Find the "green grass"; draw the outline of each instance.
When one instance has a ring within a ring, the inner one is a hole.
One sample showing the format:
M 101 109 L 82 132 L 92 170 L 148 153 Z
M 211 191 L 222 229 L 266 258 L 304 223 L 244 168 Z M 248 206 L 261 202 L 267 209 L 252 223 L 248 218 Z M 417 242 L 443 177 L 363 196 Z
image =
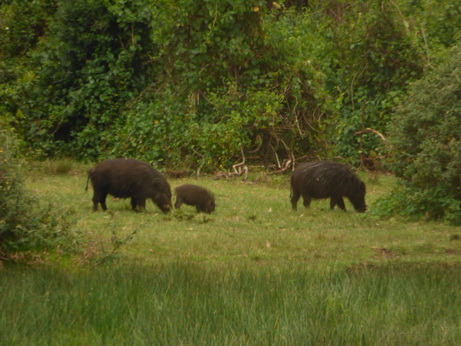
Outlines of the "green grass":
M 374 201 L 390 190 L 394 183 L 393 178 L 388 176 L 373 177 L 363 176 L 367 184 L 369 212 L 361 214 L 355 212 L 351 205 L 347 204 L 348 211 L 330 210 L 328 201 L 313 201 L 311 208 L 304 209 L 300 200 L 297 213 L 290 210 L 288 176 L 276 177 L 277 183 L 271 182 L 214 180 L 209 178 L 170 180 L 172 188 L 188 181 L 208 188 L 215 193 L 217 205 L 216 212 L 210 215 L 196 213 L 193 207 L 185 206 L 169 215 L 165 215 L 149 201 L 145 212 L 137 213 L 131 211 L 129 200 L 118 200 L 108 197 L 108 212 L 92 212 L 92 187 L 85 193 L 86 177 L 85 170 L 71 170 L 68 174 L 52 175 L 41 173 L 31 173 L 27 186 L 44 201 L 51 202 L 58 208 L 72 209 L 75 226 L 83 234 L 89 252 L 112 253 L 114 240 L 123 241 L 135 233 L 116 253 L 125 260 L 139 259 L 146 263 L 162 263 L 181 260 L 210 263 L 216 265 L 250 264 L 275 266 L 288 263 L 302 263 L 310 268 L 346 267 L 361 263 L 436 262 L 459 263 L 461 258 L 461 240 L 452 240 L 461 234 L 461 228 L 438 223 L 407 222 L 397 219 L 382 220 L 372 215 Z
M 99 345 L 132 344 L 216 344 L 283 344 L 287 345 L 306 344 L 458 344 L 461 339 L 461 326 L 459 316 L 461 305 L 461 277 L 459 267 L 395 266 L 388 268 L 364 267 L 344 272 L 312 272 L 299 265 L 284 267 L 276 271 L 266 268 L 227 267 L 225 271 L 205 265 L 172 263 L 165 265 L 129 265 L 96 267 L 76 272 L 66 272 L 53 269 L 26 270 L 20 269 L 9 270 L 2 275 L 0 288 L 1 302 L 0 333 L 4 344 L 42 345 L 47 344 Z
M 169 180 L 173 188 L 188 181 L 206 187 L 214 192 L 217 200 L 217 211 L 211 215 L 197 214 L 194 208 L 186 206 L 165 216 L 151 202 L 144 213 L 131 212 L 128 200 L 108 199 L 108 212 L 92 212 L 91 191 L 85 192 L 87 168 L 66 162 L 66 170 L 52 162 L 34 168 L 28 175 L 27 185 L 41 200 L 53 203 L 58 210 L 71 210 L 74 226 L 82 235 L 84 253 L 68 258 L 52 254 L 42 256 L 46 264 L 30 268 L 4 267 L 0 273 L 0 333 L 3 344 L 92 344 L 96 345 L 119 344 L 253 344 L 429 344 L 460 344 L 461 326 L 459 315 L 461 308 L 461 228 L 438 223 L 407 222 L 397 219 L 382 220 L 372 215 L 373 202 L 392 188 L 395 180 L 389 176 L 362 176 L 367 184 L 367 201 L 370 211 L 364 214 L 355 213 L 349 203 L 347 212 L 328 210 L 328 201 L 314 201 L 310 209 L 299 208 L 298 212 L 291 212 L 288 176 L 268 178 L 257 174 L 248 182 L 216 180 L 210 178 Z

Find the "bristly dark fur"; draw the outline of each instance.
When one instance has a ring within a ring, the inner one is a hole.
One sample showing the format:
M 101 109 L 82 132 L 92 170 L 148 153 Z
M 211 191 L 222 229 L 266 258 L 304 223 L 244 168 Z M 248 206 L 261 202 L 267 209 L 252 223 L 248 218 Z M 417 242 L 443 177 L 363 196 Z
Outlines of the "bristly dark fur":
M 365 199 L 366 188 L 364 183 L 349 168 L 342 164 L 326 161 L 314 161 L 316 162 L 305 163 L 298 166 L 293 172 L 291 176 L 291 192 L 290 196 L 293 210 L 296 210 L 298 199 L 303 195 L 304 206 L 308 207 L 312 199 L 323 199 L 330 198 L 330 208 L 333 209 L 336 205 L 345 211 L 345 207 L 343 197 L 347 197 L 351 202 L 356 210 L 360 212 L 365 212 L 366 208 Z
M 198 212 L 212 213 L 215 209 L 215 200 L 214 196 L 212 192 L 202 187 L 196 185 L 188 184 L 183 185 L 179 186 L 175 189 L 176 197 L 175 209 L 179 209 L 183 203 L 188 205 L 195 206 Z
M 170 185 L 160 172 L 147 163 L 139 160 L 133 159 L 118 158 L 104 161 L 100 163 L 90 170 L 88 178 L 92 184 L 94 192 L 93 199 L 94 209 L 96 212 L 100 203 L 103 210 L 107 209 L 105 201 L 108 194 L 121 198 L 131 198 L 131 206 L 134 211 L 138 207 L 145 208 L 145 203 L 147 198 L 151 198 L 156 205 L 166 214 L 171 208 L 171 192 Z

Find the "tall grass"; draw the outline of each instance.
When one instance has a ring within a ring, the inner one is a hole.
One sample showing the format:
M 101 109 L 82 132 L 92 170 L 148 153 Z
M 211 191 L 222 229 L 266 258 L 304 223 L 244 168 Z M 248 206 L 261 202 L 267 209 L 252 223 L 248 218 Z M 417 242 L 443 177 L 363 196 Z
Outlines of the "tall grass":
M 461 273 L 458 267 L 427 265 L 402 265 L 387 267 L 359 267 L 347 270 L 316 271 L 308 270 L 299 265 L 281 267 L 277 270 L 264 267 L 229 266 L 225 269 L 189 263 L 169 263 L 171 264 L 141 265 L 133 264 L 102 266 L 73 272 L 48 268 L 24 269 L 18 268 L 4 269 L 0 281 L 0 332 L 3 344 L 41 345 L 46 344 L 83 344 L 87 345 L 126 344 L 142 345 L 147 344 L 287 344 L 458 344 L 461 340 L 461 325 L 459 312 L 461 308 Z

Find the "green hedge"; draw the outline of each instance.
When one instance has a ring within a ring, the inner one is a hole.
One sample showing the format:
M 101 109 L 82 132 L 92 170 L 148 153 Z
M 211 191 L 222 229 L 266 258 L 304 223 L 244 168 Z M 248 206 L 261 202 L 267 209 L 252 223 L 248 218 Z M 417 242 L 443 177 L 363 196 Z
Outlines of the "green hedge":
M 9 0 L 0 4 L 0 112 L 27 143 L 33 157 L 68 156 L 83 160 L 96 160 L 110 156 L 134 156 L 154 163 L 212 170 L 220 167 L 227 168 L 239 160 L 242 149 L 249 160 L 271 164 L 292 157 L 322 157 L 341 156 L 356 164 L 361 159 L 382 154 L 379 137 L 372 133 L 358 134 L 368 127 L 383 133 L 394 109 L 405 94 L 408 84 L 421 76 L 425 68 L 439 59 L 447 48 L 459 41 L 461 1 L 405 0 L 341 1 L 256 1 L 250 4 L 246 1 L 191 0 L 146 2 L 139 0 L 37 0 L 32 3 L 22 0 Z
M 401 186 L 389 197 L 380 203 L 388 212 L 409 215 L 424 216 L 430 219 L 443 219 L 456 224 L 461 224 L 461 68 L 459 64 L 461 57 L 461 47 L 456 47 L 450 51 L 444 63 L 430 72 L 423 78 L 412 85 L 407 96 L 395 113 L 389 126 L 390 140 L 390 159 L 389 165 L 392 170 L 401 181 Z

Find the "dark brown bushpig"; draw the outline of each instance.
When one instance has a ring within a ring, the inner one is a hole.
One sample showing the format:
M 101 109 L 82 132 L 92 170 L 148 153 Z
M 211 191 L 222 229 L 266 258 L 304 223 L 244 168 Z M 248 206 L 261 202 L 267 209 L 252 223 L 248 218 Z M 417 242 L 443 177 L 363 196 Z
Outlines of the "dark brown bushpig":
M 342 210 L 346 210 L 343 197 L 347 197 L 358 212 L 366 212 L 365 198 L 366 188 L 365 184 L 358 178 L 356 174 L 343 164 L 325 161 L 317 161 L 299 165 L 291 174 L 291 202 L 293 210 L 297 210 L 297 203 L 300 197 L 303 196 L 303 203 L 305 207 L 309 207 L 312 199 L 323 199 L 330 198 L 330 209 L 333 209 L 337 204 Z
M 208 190 L 202 187 L 196 185 L 188 184 L 183 185 L 179 186 L 175 189 L 176 197 L 175 209 L 179 209 L 183 203 L 196 207 L 197 212 L 201 212 L 210 213 L 215 210 L 215 199 L 213 194 Z
M 100 203 L 103 210 L 107 210 L 106 201 L 107 194 L 121 198 L 131 198 L 131 204 L 133 211 L 139 207 L 145 210 L 146 199 L 151 198 L 154 203 L 165 213 L 169 212 L 172 206 L 170 185 L 160 172 L 156 170 L 149 164 L 139 160 L 124 158 L 117 158 L 103 161 L 89 171 L 88 179 L 91 180 L 94 192 L 93 199 L 94 211 L 98 211 L 98 203 Z M 87 182 L 86 190 L 88 187 L 88 180 Z

